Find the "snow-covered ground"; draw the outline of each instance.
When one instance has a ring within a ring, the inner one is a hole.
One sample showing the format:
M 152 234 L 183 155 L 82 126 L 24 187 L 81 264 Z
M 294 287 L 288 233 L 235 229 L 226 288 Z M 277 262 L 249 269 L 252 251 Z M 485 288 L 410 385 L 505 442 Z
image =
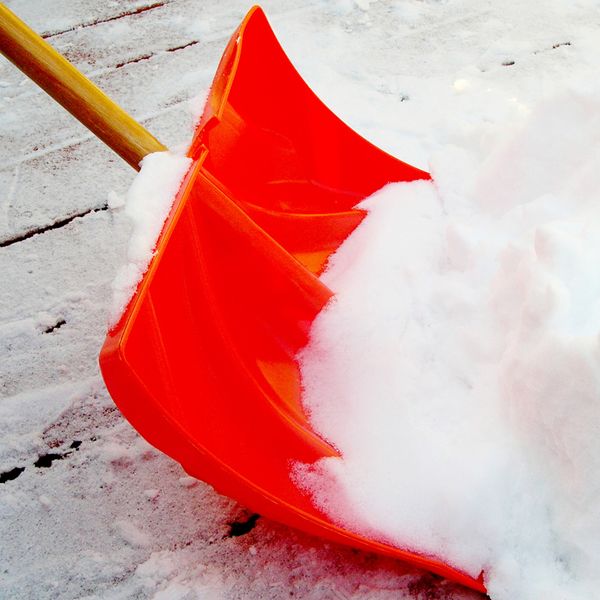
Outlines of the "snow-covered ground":
M 6 61 L 0 60 L 0 482 L 0 598 L 8 598 L 358 598 L 473 599 L 480 596 L 389 560 L 332 546 L 258 517 L 185 475 L 179 466 L 149 447 L 118 414 L 99 377 L 97 359 L 111 308 L 111 282 L 126 260 L 130 224 L 120 204 L 135 174 Z M 271 0 L 262 4 L 287 53 L 319 96 L 355 129 L 394 155 L 433 172 L 449 196 L 464 192 L 453 174 L 479 168 L 504 139 L 505 131 L 524 123 L 533 107 L 573 86 L 580 88 L 599 71 L 598 34 L 600 7 L 592 0 L 538 2 L 459 0 Z M 226 41 L 250 5 L 238 0 L 131 0 L 96 2 L 89 0 L 14 0 L 7 4 L 170 147 L 181 148 L 189 138 L 193 121 L 188 100 L 206 92 Z M 488 165 L 487 189 L 496 191 L 498 165 Z M 510 171 L 501 184 L 511 186 Z M 559 137 L 548 140 L 560 149 Z

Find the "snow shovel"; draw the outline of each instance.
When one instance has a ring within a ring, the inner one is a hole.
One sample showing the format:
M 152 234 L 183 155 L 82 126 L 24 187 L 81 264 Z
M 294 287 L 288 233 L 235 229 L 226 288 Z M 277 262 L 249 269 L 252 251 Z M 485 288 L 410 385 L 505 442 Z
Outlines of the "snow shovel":
M 358 535 L 332 522 L 290 478 L 290 467 L 294 462 L 312 463 L 323 457 L 337 455 L 335 449 L 313 432 L 300 403 L 300 377 L 295 355 L 307 343 L 311 323 L 333 294 L 317 278 L 327 259 L 365 216 L 353 206 L 388 182 L 430 178 L 428 174 L 395 159 L 360 137 L 324 106 L 297 73 L 277 41 L 261 9 L 254 6 L 233 35 L 220 62 L 205 110 L 187 154 L 194 160 L 180 188 L 156 246 L 154 258 L 118 324 L 108 334 L 100 355 L 101 371 L 110 394 L 127 419 L 152 444 L 181 463 L 186 471 L 259 513 L 325 539 L 400 559 L 484 592 L 482 577 L 475 579 L 435 559 Z M 144 155 L 165 148 L 12 14 L 0 4 L 0 50 L 136 169 Z

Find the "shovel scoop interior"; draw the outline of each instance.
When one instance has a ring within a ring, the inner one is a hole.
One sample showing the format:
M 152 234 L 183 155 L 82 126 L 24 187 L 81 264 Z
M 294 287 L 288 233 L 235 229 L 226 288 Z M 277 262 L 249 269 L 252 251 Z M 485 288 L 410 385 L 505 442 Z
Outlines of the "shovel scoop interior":
M 398 558 L 482 591 L 484 584 L 434 559 L 357 535 L 332 522 L 290 478 L 290 467 L 296 462 L 312 463 L 325 456 L 336 456 L 336 450 L 314 433 L 300 403 L 300 377 L 295 355 L 307 342 L 312 321 L 333 295 L 317 278 L 329 257 L 365 216 L 352 206 L 389 182 L 430 178 L 428 174 L 393 158 L 359 136 L 327 109 L 302 80 L 280 47 L 261 9 L 253 8 L 232 37 L 219 66 L 205 110 L 188 153 L 194 162 L 179 190 L 145 276 L 117 325 L 109 332 L 99 358 L 102 371 L 110 395 L 133 426 L 152 444 L 182 464 L 186 471 L 261 514 L 329 540 Z

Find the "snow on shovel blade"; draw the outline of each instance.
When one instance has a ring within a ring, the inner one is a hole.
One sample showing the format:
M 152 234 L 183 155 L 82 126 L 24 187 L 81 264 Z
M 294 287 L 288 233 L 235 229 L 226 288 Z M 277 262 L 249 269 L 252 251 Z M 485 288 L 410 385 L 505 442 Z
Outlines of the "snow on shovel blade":
M 365 538 L 332 523 L 290 479 L 290 465 L 297 461 L 311 463 L 337 452 L 313 432 L 300 403 L 300 380 L 295 355 L 306 344 L 312 321 L 333 295 L 316 277 L 330 255 L 362 220 L 363 213 L 351 207 L 388 182 L 429 178 L 428 174 L 396 160 L 364 140 L 333 115 L 308 88 L 286 57 L 260 8 L 253 8 L 233 36 L 219 65 L 205 112 L 188 153 L 194 162 L 180 189 L 159 240 L 154 257 L 134 297 L 117 324 L 108 335 L 99 358 L 107 389 L 125 416 L 148 441 L 181 463 L 186 471 L 257 512 L 310 533 L 348 545 L 398 558 L 481 591 L 484 584 L 434 559 Z

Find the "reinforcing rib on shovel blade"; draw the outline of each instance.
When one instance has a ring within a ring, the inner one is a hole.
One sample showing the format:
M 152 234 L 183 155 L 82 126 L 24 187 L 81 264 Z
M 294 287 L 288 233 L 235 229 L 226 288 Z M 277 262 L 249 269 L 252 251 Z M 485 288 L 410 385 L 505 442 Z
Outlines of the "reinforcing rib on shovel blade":
M 118 323 L 108 335 L 99 359 L 109 393 L 127 418 L 148 441 L 181 463 L 187 472 L 264 515 L 329 540 L 398 558 L 479 590 L 485 590 L 481 582 L 437 560 L 357 535 L 331 522 L 290 479 L 290 465 L 297 461 L 311 463 L 337 452 L 314 433 L 300 404 L 300 377 L 295 355 L 307 342 L 311 323 L 333 294 L 316 278 L 329 256 L 362 220 L 364 213 L 351 207 L 388 182 L 429 178 L 428 174 L 397 160 L 360 137 L 328 110 L 301 79 L 280 47 L 262 11 L 255 6 L 232 37 L 219 66 L 204 113 L 188 153 L 194 162 L 180 189 L 159 240 L 154 257 L 134 297 Z

